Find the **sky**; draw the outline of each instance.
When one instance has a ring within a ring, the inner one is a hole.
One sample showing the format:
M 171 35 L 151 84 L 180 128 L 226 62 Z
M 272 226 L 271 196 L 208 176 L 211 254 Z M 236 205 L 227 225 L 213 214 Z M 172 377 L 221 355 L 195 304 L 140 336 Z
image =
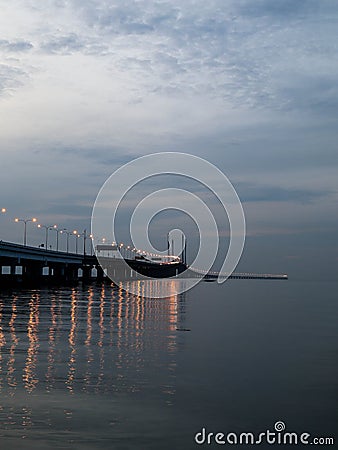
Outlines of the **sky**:
M 232 183 L 241 199 L 246 218 L 247 240 L 238 270 L 286 273 L 295 278 L 327 280 L 337 278 L 338 260 L 337 230 L 338 156 L 337 145 L 338 123 L 338 4 L 332 1 L 248 0 L 119 1 L 89 0 L 0 0 L 0 207 L 7 208 L 7 213 L 0 216 L 0 239 L 18 242 L 22 240 L 22 224 L 13 224 L 13 217 L 37 217 L 40 223 L 81 230 L 88 228 L 93 204 L 102 185 L 115 169 L 137 157 L 157 152 L 186 152 L 206 159 L 223 171 Z M 154 228 L 154 238 L 159 245 L 172 221 L 165 214 Z M 30 244 L 43 242 L 42 232 L 29 223 Z M 153 184 L 157 189 L 168 185 L 167 181 L 155 180 Z M 128 215 L 122 215 L 121 229 L 126 228 Z

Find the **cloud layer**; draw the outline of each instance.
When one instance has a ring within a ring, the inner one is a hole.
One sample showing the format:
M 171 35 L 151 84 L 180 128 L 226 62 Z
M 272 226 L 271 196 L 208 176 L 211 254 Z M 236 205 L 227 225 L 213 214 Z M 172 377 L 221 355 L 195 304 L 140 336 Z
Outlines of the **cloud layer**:
M 314 206 L 312 216 L 320 209 L 323 223 L 330 228 L 333 222 L 331 207 L 337 197 L 337 174 L 338 60 L 337 56 L 338 26 L 338 6 L 330 1 L 212 0 L 208 2 L 197 0 L 149 0 L 114 2 L 99 0 L 14 0 L 10 2 L 0 0 L 2 13 L 0 19 L 0 154 L 3 171 L 1 182 L 1 204 L 14 206 L 25 215 L 35 208 L 44 219 L 54 221 L 52 204 L 56 204 L 55 216 L 59 218 L 64 203 L 64 222 L 86 221 L 90 213 L 90 206 L 103 181 L 116 167 L 136 156 L 157 151 L 183 151 L 205 157 L 225 172 L 238 188 L 246 206 L 251 230 L 273 233 L 282 231 L 273 221 L 267 203 L 283 204 L 284 226 L 289 234 L 294 216 L 306 211 L 303 229 L 311 222 L 310 204 Z M 7 189 L 14 178 L 17 185 Z M 298 212 L 292 207 L 297 202 Z

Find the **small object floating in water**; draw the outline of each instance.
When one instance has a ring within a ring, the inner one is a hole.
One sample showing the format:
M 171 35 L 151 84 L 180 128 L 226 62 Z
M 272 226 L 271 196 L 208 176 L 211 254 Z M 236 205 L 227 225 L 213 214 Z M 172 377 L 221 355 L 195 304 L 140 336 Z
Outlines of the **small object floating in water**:
M 183 328 L 176 328 L 176 331 L 184 331 L 188 332 L 192 330 L 184 328 Z

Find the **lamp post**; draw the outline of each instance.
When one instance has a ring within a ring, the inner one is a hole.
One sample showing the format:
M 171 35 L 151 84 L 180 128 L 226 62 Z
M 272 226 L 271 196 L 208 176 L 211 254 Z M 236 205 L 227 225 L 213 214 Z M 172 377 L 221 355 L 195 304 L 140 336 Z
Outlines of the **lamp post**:
M 45 225 L 38 224 L 37 227 L 40 228 L 45 228 L 45 248 L 47 251 L 48 239 L 48 231 L 49 227 L 47 226 L 43 226 Z
M 70 232 L 65 228 L 61 230 L 60 229 L 60 234 L 65 234 L 67 235 L 66 246 L 66 252 L 69 253 L 69 236 L 74 234 L 72 233 L 74 232 Z
M 76 230 L 71 231 L 73 232 L 67 231 L 65 230 L 67 229 L 62 230 L 66 233 L 67 233 L 67 253 L 69 250 L 69 236 L 74 236 L 75 238 L 76 254 L 77 252 L 77 247 L 78 231 Z
M 75 244 L 76 242 L 76 254 L 78 254 L 78 239 L 81 235 L 79 234 L 77 230 L 75 230 L 73 231 L 73 235 L 75 235 L 76 239 Z
M 76 235 L 76 254 L 78 254 L 78 239 L 79 239 L 83 236 L 85 235 L 82 233 L 80 233 Z
M 27 223 L 30 222 L 37 222 L 37 218 L 26 219 L 16 218 L 13 220 L 18 223 L 19 222 L 23 222 L 24 224 L 24 232 L 23 241 L 23 245 L 26 246 L 27 240 Z
M 85 259 L 86 256 L 86 244 L 87 234 L 86 229 L 84 229 L 83 236 L 83 255 Z
M 57 226 L 56 224 L 54 225 L 53 225 L 51 229 L 55 230 L 56 234 L 56 251 L 58 251 L 59 243 L 59 231 L 60 231 Z
M 53 229 L 55 227 L 51 225 L 45 226 L 47 225 L 38 224 L 37 227 L 40 228 L 44 228 L 45 230 L 45 249 L 48 250 L 48 231 Z
M 55 225 L 51 225 L 45 226 L 47 225 L 37 224 L 38 228 L 43 228 L 46 230 L 45 239 L 45 245 L 46 251 L 48 248 L 48 231 L 51 230 L 52 230 L 56 231 L 56 250 L 58 250 L 58 233 L 59 231 L 56 224 Z
M 1 208 L 1 213 L 4 214 L 7 212 L 6 208 Z
M 90 238 L 91 242 L 91 257 L 97 250 L 97 248 L 96 247 L 102 243 L 103 244 L 105 244 L 107 240 L 105 239 L 107 238 L 101 238 L 92 234 L 91 233 L 88 237 Z
M 94 242 L 94 238 L 92 234 L 89 235 L 90 241 L 90 253 L 92 257 L 93 255 L 93 250 Z
M 77 238 L 83 237 L 83 255 L 85 258 L 86 254 L 86 244 L 87 234 L 86 229 L 82 232 L 84 233 L 79 233 L 75 230 L 74 229 L 73 234 L 77 234 L 76 235 Z M 76 241 L 76 253 L 78 253 L 78 248 L 77 239 Z

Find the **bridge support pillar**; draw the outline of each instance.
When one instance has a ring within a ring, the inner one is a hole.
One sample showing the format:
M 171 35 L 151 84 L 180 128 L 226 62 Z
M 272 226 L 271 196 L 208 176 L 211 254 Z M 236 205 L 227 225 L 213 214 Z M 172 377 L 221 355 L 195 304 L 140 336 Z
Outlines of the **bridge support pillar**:
M 83 273 L 82 276 L 82 280 L 86 282 L 90 281 L 91 277 L 91 273 L 92 267 L 88 265 L 86 265 L 82 266 L 82 268 Z
M 58 281 L 64 280 L 65 276 L 65 267 L 61 265 L 53 265 L 52 267 L 53 271 L 52 280 L 55 281 L 57 280 Z
M 23 271 L 22 275 L 24 281 L 33 282 L 41 280 L 42 276 L 42 266 L 41 262 L 34 262 L 30 261 L 32 262 L 26 263 L 23 267 Z
M 101 266 L 99 265 L 96 266 L 97 274 L 96 280 L 100 282 L 102 282 L 104 278 L 104 272 Z
M 65 280 L 68 281 L 77 281 L 78 279 L 78 266 L 76 265 L 67 265 L 65 268 Z

